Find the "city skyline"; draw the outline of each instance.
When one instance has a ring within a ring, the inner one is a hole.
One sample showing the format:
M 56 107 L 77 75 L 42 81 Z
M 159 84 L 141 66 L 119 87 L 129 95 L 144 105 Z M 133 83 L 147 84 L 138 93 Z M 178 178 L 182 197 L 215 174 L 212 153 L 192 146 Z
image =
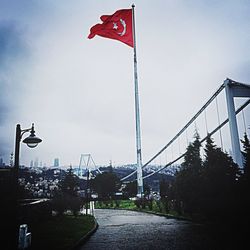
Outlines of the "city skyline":
M 0 10 L 0 67 L 0 156 L 5 163 L 9 163 L 10 155 L 14 150 L 15 125 L 20 122 L 22 128 L 29 128 L 34 121 L 36 135 L 44 140 L 37 148 L 30 150 L 23 144 L 20 151 L 20 163 L 29 166 L 31 159 L 39 158 L 47 165 L 52 164 L 55 156 L 59 158 L 62 166 L 79 165 L 80 154 L 90 153 L 97 165 L 108 165 L 110 160 L 116 165 L 136 163 L 133 79 L 133 49 L 117 41 L 99 37 L 87 40 L 90 28 L 100 21 L 100 16 L 113 13 L 117 10 L 131 7 L 131 1 L 105 1 L 105 4 L 94 1 L 78 1 L 71 3 L 64 1 L 11 1 L 2 0 Z M 135 1 L 136 9 L 136 27 L 138 58 L 138 69 L 142 138 L 142 153 L 144 162 L 152 156 L 176 134 L 218 88 L 227 77 L 239 82 L 250 83 L 249 62 L 250 22 L 249 18 L 250 4 L 244 1 L 180 1 L 176 2 L 166 1 L 145 2 Z M 212 115 L 214 110 L 210 109 L 210 129 L 217 124 L 217 117 Z M 189 130 L 189 140 L 193 136 L 195 128 Z M 220 108 L 222 118 L 225 114 L 223 104 Z M 225 138 L 228 152 L 231 143 Z M 245 117 L 250 113 L 248 106 Z M 223 96 L 218 100 L 223 103 Z M 201 133 L 205 128 L 199 128 Z

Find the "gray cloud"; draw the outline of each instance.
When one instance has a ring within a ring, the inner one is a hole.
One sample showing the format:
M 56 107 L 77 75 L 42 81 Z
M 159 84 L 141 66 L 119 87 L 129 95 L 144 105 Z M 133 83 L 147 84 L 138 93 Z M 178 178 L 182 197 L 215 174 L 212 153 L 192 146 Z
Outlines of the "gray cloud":
M 55 1 L 13 1 L 5 0 L 1 15 L 8 21 L 2 21 L 0 27 L 1 98 L 0 103 L 1 121 L 0 143 L 6 142 L 7 146 L 3 148 L 8 154 L 13 144 L 14 130 L 17 122 L 26 128 L 35 121 L 37 135 L 42 137 L 43 141 L 34 151 L 22 148 L 21 162 L 28 164 L 30 160 L 38 157 L 49 165 L 55 157 L 59 157 L 62 164 L 78 164 L 80 153 L 91 153 L 97 164 L 106 164 L 111 159 L 117 163 L 135 162 L 135 143 L 133 77 L 133 50 L 125 45 L 113 40 L 96 37 L 91 40 L 87 39 L 90 27 L 98 22 L 100 15 L 113 13 L 117 9 L 131 7 L 131 1 L 107 1 L 101 4 L 97 1 Z M 227 77 L 244 82 L 250 82 L 249 67 L 250 22 L 249 15 L 250 4 L 246 1 L 186 1 L 153 1 L 136 1 L 136 21 L 141 118 L 143 159 L 146 160 L 175 135 L 214 92 Z M 216 124 L 215 109 L 208 112 L 210 129 Z M 189 132 L 190 138 L 193 133 L 192 127 Z
M 15 21 L 5 21 L 1 20 L 0 23 L 0 124 L 2 132 L 0 135 L 0 155 L 8 155 L 12 151 L 11 146 L 10 140 L 6 136 L 6 125 L 8 128 L 10 117 L 15 111 L 18 105 L 17 97 L 20 93 L 21 85 L 21 81 L 15 77 L 15 72 L 19 62 L 27 53 L 27 49 L 21 33 Z

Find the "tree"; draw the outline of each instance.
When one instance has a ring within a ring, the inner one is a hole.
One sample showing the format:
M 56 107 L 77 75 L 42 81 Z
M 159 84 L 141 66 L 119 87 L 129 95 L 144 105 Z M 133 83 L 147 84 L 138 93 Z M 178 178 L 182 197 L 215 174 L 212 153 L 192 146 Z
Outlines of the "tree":
M 149 198 L 150 192 L 150 185 L 149 187 L 148 183 L 144 182 L 143 188 L 144 190 L 144 196 L 148 198 Z
M 59 189 L 55 194 L 52 202 L 53 208 L 57 211 L 59 215 L 61 215 L 68 209 L 72 211 L 75 216 L 76 216 L 80 209 L 82 205 L 82 201 L 80 199 L 77 195 L 77 191 L 79 188 L 79 181 L 78 176 L 74 175 L 71 165 L 65 176 L 59 184 Z
M 62 181 L 60 182 L 59 186 L 61 190 L 64 194 L 67 194 L 71 196 L 77 196 L 77 191 L 79 188 L 79 180 L 77 176 L 75 175 L 74 175 L 72 167 L 70 165 L 70 168 L 68 169 L 66 174 Z
M 172 184 L 171 182 L 168 182 L 163 179 L 162 179 L 160 183 L 160 193 L 161 201 L 164 207 L 166 213 L 170 212 L 169 211 L 169 202 L 174 199 L 173 189 Z
M 243 153 L 244 161 L 244 178 L 246 182 L 246 183 L 250 183 L 250 142 L 246 133 L 244 135 L 244 140 L 241 140 L 241 143 L 242 141 L 244 151 L 241 153 Z
M 188 169 L 200 172 L 202 163 L 202 160 L 200 154 L 200 148 L 201 146 L 199 134 L 196 132 L 194 136 L 195 139 L 193 143 L 190 143 L 187 149 L 186 153 L 184 157 L 184 163 L 182 164 L 182 168 L 184 169 Z
M 127 183 L 124 189 L 123 190 L 124 193 L 129 197 L 135 197 L 137 194 L 137 183 L 138 182 L 135 181 Z
M 240 179 L 240 187 L 238 192 L 238 197 L 242 197 L 241 198 L 239 203 L 241 208 L 241 212 L 245 219 L 244 220 L 249 223 L 250 219 L 248 213 L 249 215 L 250 203 L 250 143 L 247 135 L 245 132 L 244 136 L 244 140 L 241 140 L 241 141 L 243 145 L 243 152 L 244 168 L 244 172 Z M 247 217 L 248 219 L 245 218 Z
M 91 186 L 96 193 L 97 191 L 98 196 L 101 198 L 109 198 L 114 195 L 115 192 L 120 188 L 121 184 L 120 180 L 115 173 L 111 172 L 105 172 L 101 174 L 99 174 L 95 177 L 96 178 L 91 180 Z
M 205 152 L 205 159 L 203 165 L 202 180 L 202 184 L 201 189 L 203 194 L 202 203 L 202 210 L 206 216 L 216 218 L 221 217 L 219 218 L 225 217 L 229 214 L 233 212 L 233 206 L 236 200 L 236 178 L 239 173 L 238 166 L 235 164 L 230 156 L 215 145 L 213 140 L 209 136 L 206 141 Z
M 177 206 L 180 207 L 180 204 L 184 204 L 183 210 L 191 215 L 196 212 L 200 211 L 201 194 L 200 192 L 201 180 L 202 162 L 200 154 L 200 150 L 201 144 L 199 140 L 199 135 L 196 131 L 195 136 L 194 142 L 188 145 L 186 153 L 184 157 L 184 161 L 180 169 L 177 173 L 174 185 L 175 193 L 177 201 Z

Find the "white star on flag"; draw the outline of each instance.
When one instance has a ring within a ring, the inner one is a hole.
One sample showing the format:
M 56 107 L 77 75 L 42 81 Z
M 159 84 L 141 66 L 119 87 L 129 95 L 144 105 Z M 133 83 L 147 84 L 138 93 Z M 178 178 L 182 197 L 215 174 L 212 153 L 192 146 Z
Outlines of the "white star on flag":
M 113 25 L 113 29 L 117 30 L 118 28 L 117 23 L 114 22 Z

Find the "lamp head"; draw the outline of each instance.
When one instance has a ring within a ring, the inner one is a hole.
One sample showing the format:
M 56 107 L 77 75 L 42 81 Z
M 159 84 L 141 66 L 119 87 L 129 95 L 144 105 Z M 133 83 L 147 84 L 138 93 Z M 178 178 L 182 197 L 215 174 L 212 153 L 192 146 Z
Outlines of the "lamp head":
M 34 125 L 33 123 L 32 126 L 31 131 L 29 136 L 23 140 L 23 143 L 26 143 L 28 147 L 33 148 L 37 146 L 38 144 L 38 143 L 42 142 L 42 139 L 39 138 L 35 136 Z

